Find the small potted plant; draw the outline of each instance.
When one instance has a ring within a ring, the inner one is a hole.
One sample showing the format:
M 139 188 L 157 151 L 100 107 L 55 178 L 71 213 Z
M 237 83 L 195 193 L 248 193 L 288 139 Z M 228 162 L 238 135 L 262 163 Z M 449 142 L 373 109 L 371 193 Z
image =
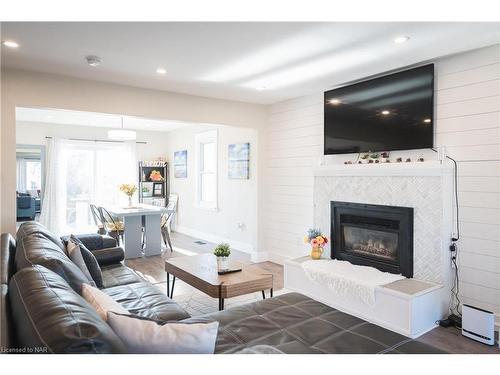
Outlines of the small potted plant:
M 133 206 L 132 205 L 132 197 L 137 190 L 137 188 L 135 185 L 131 184 L 121 184 L 119 188 L 121 192 L 123 192 L 128 197 L 129 207 Z
M 304 239 L 304 242 L 312 246 L 311 251 L 311 258 L 316 260 L 320 259 L 323 252 L 323 248 L 328 242 L 327 237 L 323 236 L 320 230 L 316 229 L 309 229 Z
M 230 247 L 230 245 L 226 243 L 221 243 L 217 245 L 217 246 L 214 250 L 214 254 L 217 258 L 217 265 L 218 271 L 222 271 L 230 269 L 229 268 L 229 258 L 228 258 L 231 252 Z

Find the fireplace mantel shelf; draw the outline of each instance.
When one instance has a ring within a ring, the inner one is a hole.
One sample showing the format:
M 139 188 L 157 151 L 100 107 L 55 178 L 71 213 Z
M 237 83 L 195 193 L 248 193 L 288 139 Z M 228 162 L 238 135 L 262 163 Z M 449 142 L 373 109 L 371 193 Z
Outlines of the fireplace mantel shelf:
M 453 173 L 453 168 L 450 162 L 428 161 L 427 162 L 395 163 L 361 164 L 330 164 L 318 166 L 314 170 L 314 177 L 320 177 L 347 176 L 376 176 L 380 177 L 385 176 L 441 176 Z

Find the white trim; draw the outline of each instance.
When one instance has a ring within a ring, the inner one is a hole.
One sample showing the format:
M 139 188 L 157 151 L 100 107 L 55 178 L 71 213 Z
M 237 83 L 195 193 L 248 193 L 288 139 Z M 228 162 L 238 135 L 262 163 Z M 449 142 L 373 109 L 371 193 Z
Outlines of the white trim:
M 216 235 L 210 233 L 199 231 L 198 230 L 179 225 L 177 225 L 175 231 L 192 237 L 200 238 L 209 242 L 218 243 L 224 242 L 229 244 L 233 249 L 252 255 L 254 254 L 254 250 L 253 245 L 240 241 L 236 241 Z
M 219 185 L 218 176 L 219 153 L 218 146 L 218 132 L 216 128 L 212 130 L 206 131 L 195 135 L 195 189 L 194 206 L 197 208 L 212 211 L 218 211 L 218 183 Z M 201 200 L 201 182 L 200 173 L 201 159 L 200 146 L 207 143 L 214 143 L 215 149 L 215 172 L 214 170 L 216 184 L 215 185 L 215 203 L 206 202 Z
M 360 164 L 344 165 L 337 164 L 323 165 L 314 169 L 314 176 L 319 177 L 344 176 L 441 176 L 445 174 L 451 174 L 453 170 L 451 163 L 442 163 L 438 161 L 429 161 L 427 162 L 414 162 L 408 163 L 404 162 L 398 163 Z
M 265 262 L 269 260 L 269 256 L 267 252 L 259 251 L 255 252 L 252 252 L 251 257 L 252 262 L 257 263 Z

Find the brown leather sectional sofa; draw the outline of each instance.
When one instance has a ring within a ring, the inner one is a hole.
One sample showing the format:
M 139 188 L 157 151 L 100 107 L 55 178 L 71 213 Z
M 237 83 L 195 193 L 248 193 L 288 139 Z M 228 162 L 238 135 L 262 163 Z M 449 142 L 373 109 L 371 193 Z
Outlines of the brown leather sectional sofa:
M 93 235 L 80 238 L 96 257 L 102 269 L 104 286 L 102 290 L 124 306 L 130 313 L 165 321 L 198 320 L 215 320 L 220 323 L 215 353 L 232 353 L 259 345 L 269 345 L 285 353 L 442 353 L 437 348 L 415 341 L 334 309 L 300 294 L 291 293 L 200 317 L 192 318 L 160 289 L 145 281 L 132 270 L 123 264 L 123 252 L 110 237 Z M 83 280 L 79 270 L 66 255 L 64 242 L 38 223 L 31 222 L 22 224 L 15 239 L 8 234 L 2 234 L 0 252 L 0 273 L 1 353 L 126 353 L 122 342 L 107 324 L 79 294 Z

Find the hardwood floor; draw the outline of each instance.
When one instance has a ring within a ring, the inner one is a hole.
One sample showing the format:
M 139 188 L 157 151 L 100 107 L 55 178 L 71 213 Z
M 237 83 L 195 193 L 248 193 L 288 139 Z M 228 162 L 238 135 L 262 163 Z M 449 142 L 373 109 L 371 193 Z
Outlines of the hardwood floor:
M 128 266 L 134 269 L 149 281 L 166 291 L 166 274 L 164 270 L 164 259 L 172 257 L 183 256 L 193 254 L 210 253 L 215 246 L 215 244 L 205 241 L 201 244 L 197 243 L 198 239 L 177 233 L 172 233 L 171 237 L 174 249 L 173 253 L 167 249 L 162 256 L 144 257 L 125 261 Z M 438 327 L 418 338 L 419 341 L 435 346 L 451 353 L 464 354 L 500 354 L 500 349 L 496 346 L 488 346 L 462 336 L 460 330 L 453 328 L 448 328 Z M 284 287 L 283 266 L 271 262 L 251 263 L 249 255 L 235 250 L 231 256 L 240 261 L 246 263 L 251 264 L 251 267 L 259 268 L 274 275 L 274 288 L 277 292 Z M 180 281 L 176 283 L 174 294 L 174 300 L 178 296 L 184 295 L 187 293 L 193 293 L 193 288 Z

